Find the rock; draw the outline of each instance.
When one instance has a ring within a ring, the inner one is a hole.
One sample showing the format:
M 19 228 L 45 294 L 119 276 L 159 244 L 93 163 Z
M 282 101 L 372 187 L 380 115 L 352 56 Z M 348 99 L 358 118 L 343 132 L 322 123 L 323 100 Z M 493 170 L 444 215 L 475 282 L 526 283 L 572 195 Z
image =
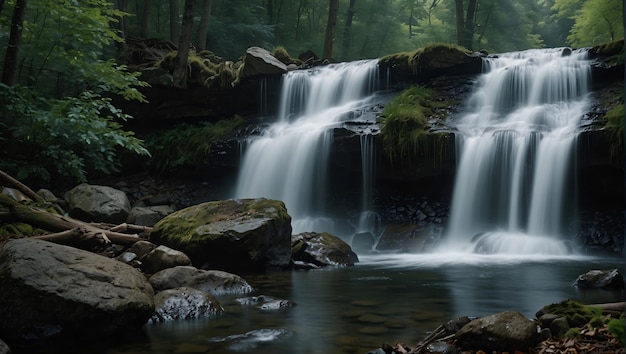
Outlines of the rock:
M 292 244 L 292 259 L 295 261 L 300 261 L 313 264 L 317 266 L 352 266 L 358 262 L 358 256 L 352 250 L 349 245 L 339 238 L 327 233 L 312 233 L 303 233 L 291 236 Z
M 9 347 L 4 341 L 0 339 L 0 354 L 11 354 L 11 351 Z
M 179 266 L 171 268 L 165 269 L 151 276 L 149 280 L 156 292 L 181 287 L 189 287 L 208 292 L 214 295 L 231 294 L 243 294 L 252 291 L 252 288 L 244 279 L 237 275 L 221 271 L 213 270 L 200 270 L 191 266 Z
M 591 270 L 586 273 L 579 276 L 576 280 L 573 285 L 579 288 L 606 288 L 618 290 L 620 289 L 624 289 L 624 278 L 618 269 L 611 269 L 609 270 Z
M 361 232 L 355 234 L 352 239 L 351 246 L 352 250 L 358 253 L 364 253 L 372 251 L 375 244 L 375 239 L 371 232 Z
M 52 203 L 54 203 L 58 202 L 58 198 L 55 196 L 53 192 L 47 189 L 39 189 L 36 193 L 41 197 L 42 197 L 44 201 Z
M 157 247 L 157 245 L 148 241 L 141 240 L 143 241 L 140 241 L 136 242 L 130 247 L 129 252 L 136 254 L 138 259 L 142 260 L 141 259 L 148 254 Z
M 459 352 L 458 348 L 454 345 L 443 341 L 436 341 L 431 343 L 426 346 L 425 353 L 434 354 L 455 354 L 459 353 Z
M 130 207 L 130 203 L 125 193 L 119 190 L 110 187 L 104 186 L 84 184 L 80 184 L 65 194 L 69 216 L 88 222 L 100 222 L 118 224 L 124 223 L 129 215 Z
M 154 249 L 142 258 L 143 268 L 144 271 L 149 274 L 153 274 L 164 269 L 180 266 L 191 266 L 191 261 L 188 256 L 181 252 L 162 245 Z
M 418 230 L 419 226 L 415 224 L 403 224 L 389 225 L 384 229 L 380 237 L 376 246 L 376 250 L 385 251 L 397 251 L 402 249 L 406 240 L 406 239 L 410 238 L 412 234 Z
M 160 206 L 136 207 L 131 209 L 127 219 L 127 223 L 144 226 L 154 226 L 157 222 L 175 211 L 175 209 L 168 205 L 158 205 Z
M 525 352 L 535 345 L 537 336 L 536 326 L 534 322 L 526 318 L 521 313 L 509 311 L 476 319 L 461 328 L 456 334 L 457 344 L 462 350 L 482 350 L 486 352 L 499 351 L 507 351 L 511 352 L 517 350 Z
M 247 306 L 254 306 L 260 309 L 265 311 L 272 310 L 279 310 L 291 308 L 297 305 L 296 303 L 290 300 L 286 300 L 276 299 L 268 296 L 260 295 L 261 296 L 256 296 L 236 299 L 236 301 L 242 305 Z
M 216 298 L 211 294 L 207 292 L 187 287 L 182 287 L 178 288 L 165 290 L 157 294 L 154 299 L 155 305 L 155 312 L 149 321 L 155 323 L 173 320 L 189 319 L 193 319 L 211 317 L 224 311 Z
M 242 78 L 247 78 L 256 76 L 273 75 L 281 75 L 287 71 L 287 66 L 274 57 L 270 52 L 262 48 L 256 47 L 251 47 L 246 50 L 243 67 L 240 76 Z
M 0 251 L 0 334 L 4 339 L 37 339 L 60 335 L 79 336 L 83 337 L 96 336 L 100 338 L 120 332 L 138 331 L 154 312 L 154 291 L 144 276 L 137 270 L 121 262 L 85 251 L 44 241 L 31 239 L 16 239 L 8 242 Z
M 551 334 L 553 337 L 562 338 L 565 334 L 570 328 L 567 318 L 563 317 L 559 317 L 552 321 L 552 322 L 549 327 Z
M 550 313 L 548 313 L 543 315 L 538 318 L 539 323 L 542 328 L 550 328 L 550 326 L 555 319 L 560 317 L 559 315 Z
M 262 198 L 256 199 L 227 200 L 203 203 L 180 210 L 164 218 L 155 225 L 150 237 L 152 242 L 174 248 L 188 255 L 196 267 L 206 269 L 216 269 L 228 271 L 240 270 L 255 271 L 270 268 L 281 268 L 289 265 L 291 254 L 291 219 L 283 202 Z

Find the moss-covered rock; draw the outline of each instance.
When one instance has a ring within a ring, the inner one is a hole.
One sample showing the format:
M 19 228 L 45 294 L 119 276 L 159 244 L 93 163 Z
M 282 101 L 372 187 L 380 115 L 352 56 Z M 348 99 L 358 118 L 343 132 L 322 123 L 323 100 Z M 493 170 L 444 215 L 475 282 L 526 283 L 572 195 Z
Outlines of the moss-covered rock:
M 546 314 L 552 314 L 566 318 L 570 327 L 582 327 L 594 318 L 602 313 L 602 309 L 587 306 L 572 300 L 565 300 L 559 303 L 552 304 L 545 306 L 536 314 L 538 318 Z
M 293 235 L 291 239 L 292 249 L 292 258 L 296 263 L 299 262 L 307 264 L 312 264 L 318 267 L 331 266 L 351 266 L 358 262 L 358 258 L 349 245 L 338 237 L 327 233 L 318 233 L 312 232 L 310 233 L 302 233 L 297 235 Z
M 256 270 L 277 267 L 284 267 L 289 264 L 291 255 L 290 239 L 291 235 L 291 219 L 283 202 L 261 198 L 255 199 L 227 200 L 203 203 L 176 212 L 164 218 L 155 225 L 150 239 L 152 242 L 180 250 L 188 255 L 196 267 L 224 270 Z

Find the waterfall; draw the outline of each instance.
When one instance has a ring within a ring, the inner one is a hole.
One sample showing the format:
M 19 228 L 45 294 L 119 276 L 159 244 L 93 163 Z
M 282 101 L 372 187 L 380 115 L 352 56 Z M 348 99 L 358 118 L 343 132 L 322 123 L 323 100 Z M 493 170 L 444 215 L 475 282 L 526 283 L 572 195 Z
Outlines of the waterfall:
M 480 78 L 476 89 L 467 102 L 467 113 L 455 120 L 458 164 L 449 224 L 446 234 L 449 241 L 446 247 L 466 247 L 472 241 L 473 251 L 483 253 L 563 254 L 571 251 L 564 243 L 565 226 L 571 219 L 575 197 L 573 161 L 580 120 L 588 109 L 588 95 L 591 70 L 584 51 L 575 51 L 565 57 L 563 49 L 545 49 L 502 54 L 497 58 L 489 58 L 484 60 L 484 73 Z
M 293 71 L 283 75 L 277 121 L 260 136 L 253 137 L 247 142 L 236 187 L 235 198 L 250 198 L 263 197 L 281 200 L 286 204 L 289 213 L 292 217 L 292 226 L 295 233 L 306 231 L 322 231 L 333 232 L 333 219 L 325 214 L 324 205 L 326 186 L 327 163 L 333 128 L 350 118 L 349 112 L 358 111 L 378 88 L 378 71 L 377 60 L 363 60 L 354 62 L 334 64 L 307 70 Z
M 368 130 L 365 134 L 360 135 L 361 160 L 362 174 L 361 210 L 356 232 L 371 232 L 376 236 L 380 227 L 380 217 L 373 209 L 374 171 L 375 171 L 374 164 L 375 159 L 374 142 L 374 137 Z

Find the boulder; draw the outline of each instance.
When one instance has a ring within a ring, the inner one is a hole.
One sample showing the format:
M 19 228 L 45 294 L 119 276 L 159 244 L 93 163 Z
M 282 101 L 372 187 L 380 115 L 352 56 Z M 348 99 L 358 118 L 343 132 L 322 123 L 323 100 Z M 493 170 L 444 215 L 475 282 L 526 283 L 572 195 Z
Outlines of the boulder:
M 0 251 L 0 332 L 0 336 L 8 340 L 37 339 L 59 335 L 103 337 L 117 332 L 139 330 L 154 312 L 154 292 L 150 284 L 140 272 L 124 263 L 82 250 L 45 241 L 30 239 L 17 239 L 8 242 Z
M 191 265 L 191 261 L 188 256 L 181 252 L 162 245 L 155 248 L 141 259 L 142 265 L 142 269 L 149 274 L 153 274 L 164 269 L 171 268 L 177 266 L 187 266 Z
M 383 251 L 398 251 L 403 249 L 407 240 L 414 238 L 419 230 L 419 225 L 410 223 L 400 224 L 390 225 L 385 228 L 380 237 L 376 246 L 376 250 Z
M 292 236 L 292 259 L 296 262 L 312 263 L 316 266 L 352 266 L 358 262 L 358 257 L 352 250 L 349 245 L 339 238 L 327 233 L 322 233 L 308 232 Z
M 175 211 L 175 209 L 168 205 L 160 205 L 156 206 L 138 207 L 133 207 L 130 212 L 127 218 L 127 223 L 144 226 L 154 226 L 157 222 Z
M 196 267 L 204 269 L 216 269 L 228 271 L 241 270 L 256 271 L 268 268 L 281 268 L 289 265 L 291 254 L 290 240 L 291 236 L 291 219 L 283 202 L 262 198 L 256 199 L 227 200 L 203 203 L 180 210 L 164 218 L 155 225 L 150 237 L 152 242 L 174 248 L 188 255 Z
M 156 311 L 150 319 L 150 322 L 155 323 L 173 320 L 188 319 L 193 319 L 211 317 L 224 311 L 216 298 L 211 294 L 204 291 L 186 287 L 165 290 L 157 294 L 154 299 Z
M 118 224 L 125 223 L 131 209 L 130 203 L 125 193 L 112 187 L 86 184 L 81 184 L 68 191 L 65 195 L 65 199 L 67 203 L 68 212 L 70 216 L 88 222 L 100 222 Z
M 151 276 L 149 280 L 153 287 L 157 292 L 180 287 L 188 287 L 208 292 L 214 295 L 231 294 L 243 294 L 252 291 L 252 288 L 244 279 L 237 275 L 221 271 L 213 270 L 200 270 L 191 266 L 179 266 L 171 268 L 165 269 Z
M 457 345 L 463 350 L 482 350 L 488 353 L 494 351 L 502 352 L 506 351 L 510 352 L 517 351 L 527 352 L 529 348 L 534 347 L 536 342 L 537 334 L 536 324 L 517 312 L 508 311 L 476 319 L 463 326 L 456 335 Z
M 567 318 L 563 317 L 558 317 L 552 321 L 549 327 L 548 327 L 550 331 L 552 337 L 561 338 L 565 335 L 570 328 Z
M 611 269 L 609 270 L 591 270 L 586 273 L 579 276 L 574 283 L 573 286 L 580 288 L 604 288 L 620 290 L 620 289 L 624 289 L 624 278 L 618 269 Z
M 251 47 L 246 50 L 246 54 L 244 60 L 243 68 L 241 69 L 240 78 L 247 78 L 256 76 L 275 75 L 281 75 L 287 71 L 287 66 L 274 57 L 269 51 L 259 47 Z
M 10 354 L 11 352 L 10 348 L 9 347 L 4 341 L 0 339 L 0 354 Z
M 261 310 L 266 311 L 279 310 L 288 309 L 297 306 L 295 302 L 291 300 L 279 299 L 275 299 L 271 297 L 263 295 L 258 295 L 260 296 L 255 296 L 242 298 L 238 298 L 236 301 L 244 306 L 253 306 Z

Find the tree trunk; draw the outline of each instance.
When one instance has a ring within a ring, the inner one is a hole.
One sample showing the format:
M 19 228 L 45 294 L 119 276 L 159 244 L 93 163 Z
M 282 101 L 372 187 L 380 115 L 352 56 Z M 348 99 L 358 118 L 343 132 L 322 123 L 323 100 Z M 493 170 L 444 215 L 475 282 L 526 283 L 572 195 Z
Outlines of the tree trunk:
M 351 44 L 351 28 L 353 17 L 355 12 L 354 9 L 356 0 L 350 0 L 347 12 L 346 13 L 346 20 L 343 33 L 342 44 L 342 53 L 341 58 L 346 61 L 348 54 Z
M 464 17 L 463 0 L 455 0 L 456 20 L 456 22 L 457 44 L 461 46 L 464 44 Z
M 118 29 L 121 33 L 121 37 L 126 38 L 127 36 L 127 29 L 126 16 L 120 16 L 118 24 Z M 117 5 L 118 9 L 123 12 L 127 13 L 128 11 L 128 0 L 118 0 Z
M 268 17 L 268 22 L 269 24 L 273 24 L 274 18 L 274 1 L 272 0 L 267 0 L 266 9 L 266 10 Z
M 335 35 L 336 25 L 338 14 L 338 10 L 339 0 L 329 0 L 329 11 L 327 24 L 326 28 L 322 59 L 332 59 L 333 44 Z
M 465 29 L 464 34 L 464 46 L 471 50 L 473 46 L 474 24 L 474 19 L 478 0 L 469 0 L 464 29 Z
M 198 29 L 198 38 L 197 42 L 198 42 L 196 46 L 199 51 L 206 49 L 206 45 L 208 28 L 212 10 L 212 0 L 203 0 L 203 4 L 202 13 L 199 24 Z
M 2 12 L 4 6 L 5 0 L 0 0 L 0 16 Z
M 179 28 L 179 5 L 178 0 L 169 0 L 170 10 L 170 40 L 175 43 L 180 39 Z
M 5 55 L 5 60 L 3 70 L 2 83 L 8 86 L 14 86 L 18 80 L 19 58 L 19 50 L 21 43 L 23 23 L 26 11 L 27 4 L 27 0 L 17 0 L 14 6 L 11 22 L 11 26 L 10 30 L 9 39 Z
M 143 5 L 143 9 L 141 21 L 141 36 L 144 38 L 149 38 L 150 36 L 150 31 L 151 9 L 151 0 L 144 0 Z
M 185 0 L 182 26 L 178 44 L 178 53 L 175 59 L 175 65 L 173 73 L 173 85 L 176 87 L 182 88 L 186 87 L 188 72 L 188 57 L 193 26 L 194 4 L 196 0 Z

